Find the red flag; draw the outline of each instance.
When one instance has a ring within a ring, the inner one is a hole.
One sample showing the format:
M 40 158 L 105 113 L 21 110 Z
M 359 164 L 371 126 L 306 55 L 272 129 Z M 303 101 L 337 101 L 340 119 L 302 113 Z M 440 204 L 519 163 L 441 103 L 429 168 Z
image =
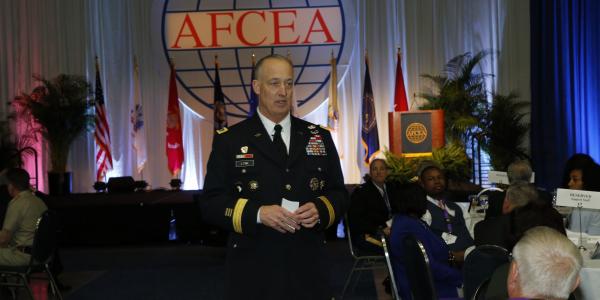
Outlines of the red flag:
M 408 111 L 408 103 L 406 95 L 406 91 L 405 89 L 403 75 L 401 63 L 401 55 L 399 49 L 397 55 L 398 61 L 397 59 L 396 77 L 395 90 L 394 107 L 394 111 Z
M 184 159 L 184 154 L 182 140 L 182 130 L 178 96 L 177 91 L 177 87 L 175 77 L 175 73 L 173 65 L 171 63 L 171 69 L 169 87 L 169 96 L 168 103 L 167 124 L 166 147 L 166 152 L 168 160 L 168 169 L 173 176 L 177 176 L 180 172 Z
M 97 172 L 97 181 L 101 181 L 105 175 L 107 171 L 112 169 L 113 162 L 110 147 L 111 146 L 109 125 L 107 121 L 104 98 L 100 75 L 98 60 L 96 56 L 96 73 L 95 96 L 95 108 L 96 112 L 95 117 L 95 129 L 94 136 L 97 146 L 96 160 Z

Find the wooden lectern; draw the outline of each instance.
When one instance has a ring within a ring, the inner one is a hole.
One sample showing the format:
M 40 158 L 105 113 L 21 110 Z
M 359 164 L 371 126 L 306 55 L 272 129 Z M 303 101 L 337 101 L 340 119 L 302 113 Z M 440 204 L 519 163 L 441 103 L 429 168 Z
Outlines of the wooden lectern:
M 423 110 L 419 111 L 399 112 L 388 112 L 390 151 L 395 154 L 410 157 L 414 157 L 431 155 L 433 149 L 441 148 L 445 145 L 444 116 L 443 110 Z

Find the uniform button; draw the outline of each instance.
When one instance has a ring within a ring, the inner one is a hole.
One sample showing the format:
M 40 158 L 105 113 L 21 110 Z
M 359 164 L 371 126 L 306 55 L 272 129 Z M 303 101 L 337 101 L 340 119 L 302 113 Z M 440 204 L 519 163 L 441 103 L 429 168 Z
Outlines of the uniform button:
M 246 173 L 246 169 L 242 169 L 241 172 L 242 173 Z
M 237 248 L 237 244 L 233 244 L 233 248 Z
M 322 171 L 321 167 L 318 167 L 317 169 L 320 173 Z
M 286 184 L 285 187 L 288 191 L 291 191 L 292 187 L 290 184 Z
M 287 168 L 284 170 L 288 173 L 291 171 L 289 170 L 291 169 Z

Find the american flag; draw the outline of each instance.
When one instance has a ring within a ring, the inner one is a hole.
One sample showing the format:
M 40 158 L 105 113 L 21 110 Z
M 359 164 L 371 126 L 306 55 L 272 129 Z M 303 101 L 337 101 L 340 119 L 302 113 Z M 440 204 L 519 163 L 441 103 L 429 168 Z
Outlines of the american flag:
M 94 136 L 97 146 L 96 162 L 97 170 L 97 181 L 101 181 L 104 177 L 107 171 L 112 169 L 112 165 L 113 163 L 110 148 L 110 131 L 106 116 L 106 112 L 104 104 L 104 99 L 98 61 L 96 57 L 96 73 L 95 96 L 95 108 L 96 112 L 95 117 L 95 131 Z

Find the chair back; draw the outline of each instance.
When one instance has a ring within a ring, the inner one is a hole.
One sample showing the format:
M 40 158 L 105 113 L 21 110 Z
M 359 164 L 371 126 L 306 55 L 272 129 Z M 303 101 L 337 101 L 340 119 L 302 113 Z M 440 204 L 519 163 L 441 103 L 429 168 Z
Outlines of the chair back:
M 468 254 L 463 265 L 464 287 L 464 295 L 465 299 L 470 299 L 475 295 L 476 291 L 484 281 L 492 277 L 492 275 L 499 266 L 509 262 L 510 260 L 510 254 L 508 250 L 502 247 L 495 245 L 482 245 L 477 247 Z
M 423 244 L 413 235 L 407 235 L 402 242 L 404 257 L 402 258 L 402 262 L 407 270 L 406 274 L 410 288 L 413 300 L 435 300 L 437 297 L 430 267 L 429 259 Z
M 399 300 L 400 298 L 396 281 L 395 273 L 393 269 L 393 265 L 391 261 L 391 258 L 390 253 L 388 247 L 388 241 L 386 236 L 382 232 L 381 236 L 381 240 L 384 251 L 384 253 L 388 270 L 391 281 L 392 289 L 392 293 L 393 299 Z
M 477 287 L 477 288 L 471 299 L 472 300 L 482 300 L 486 299 L 486 294 L 488 286 L 491 280 L 490 278 L 486 279 Z M 466 298 L 464 299 L 468 299 L 470 298 Z
M 52 258 L 57 246 L 57 238 L 56 234 L 58 229 L 58 225 L 56 216 L 54 212 L 47 210 L 38 219 L 32 247 L 31 260 L 31 265 L 43 265 L 48 263 Z
M 350 221 L 347 214 L 346 215 L 345 213 L 343 222 L 345 230 L 346 230 L 346 234 L 351 255 L 356 259 L 357 258 L 361 256 L 358 250 L 353 243 Z

